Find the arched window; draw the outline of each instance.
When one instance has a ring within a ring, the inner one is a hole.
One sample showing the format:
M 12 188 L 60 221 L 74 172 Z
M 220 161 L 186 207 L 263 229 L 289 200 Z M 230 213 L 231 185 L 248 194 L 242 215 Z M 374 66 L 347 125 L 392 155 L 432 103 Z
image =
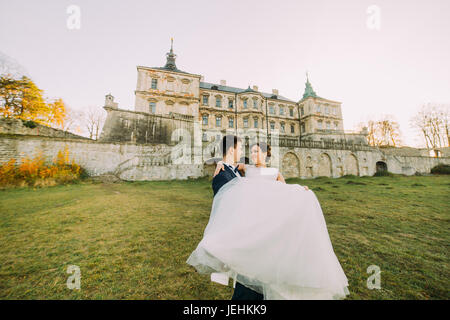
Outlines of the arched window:
M 151 89 L 157 89 L 157 80 L 156 78 L 152 78 L 151 83 Z
M 220 96 L 217 96 L 216 99 L 216 107 L 221 107 L 222 105 L 222 100 Z
M 209 96 L 207 95 L 203 95 L 202 104 L 204 105 L 208 105 L 209 103 Z
M 216 116 L 216 127 L 222 127 L 222 116 Z
M 322 120 L 320 120 L 316 123 L 318 124 L 318 129 L 322 129 Z
M 270 128 L 271 130 L 275 130 L 275 122 L 271 121 L 273 122 L 270 122 Z
M 233 117 L 229 117 L 228 120 L 229 128 L 234 128 L 234 119 Z
M 203 114 L 202 117 L 202 124 L 204 125 L 208 125 L 208 114 Z

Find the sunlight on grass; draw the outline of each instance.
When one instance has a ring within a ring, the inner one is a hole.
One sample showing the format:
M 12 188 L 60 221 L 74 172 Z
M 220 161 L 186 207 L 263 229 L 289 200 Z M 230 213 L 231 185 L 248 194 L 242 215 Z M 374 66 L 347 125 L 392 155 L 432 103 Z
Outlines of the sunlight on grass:
M 233 289 L 209 281 L 208 277 L 198 274 L 185 261 L 200 240 L 209 218 L 212 199 L 212 189 L 207 179 L 184 181 L 144 182 L 105 184 L 87 182 L 73 185 L 44 188 L 20 188 L 0 191 L 0 299 L 230 299 Z M 288 182 L 309 186 L 316 194 L 321 204 L 335 251 L 349 280 L 350 299 L 449 299 L 448 223 L 450 210 L 448 200 L 450 181 L 449 176 L 398 177 L 346 177 L 337 179 L 327 178 L 305 180 L 289 178 Z M 66 287 L 67 267 L 72 264 L 81 268 L 81 290 L 70 290 Z M 381 290 L 369 290 L 365 284 L 369 276 L 366 272 L 368 265 L 378 265 L 381 269 Z

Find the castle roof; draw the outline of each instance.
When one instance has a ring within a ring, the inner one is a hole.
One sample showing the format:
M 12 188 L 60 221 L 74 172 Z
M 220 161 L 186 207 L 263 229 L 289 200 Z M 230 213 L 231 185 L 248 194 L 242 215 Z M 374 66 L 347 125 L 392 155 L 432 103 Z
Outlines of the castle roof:
M 217 84 L 205 82 L 200 82 L 200 88 L 204 89 L 208 89 L 222 91 L 234 93 L 240 93 L 249 92 L 258 93 L 262 94 L 265 98 L 273 99 L 282 100 L 295 103 L 296 102 L 292 100 L 283 96 L 279 95 L 269 94 L 271 93 L 258 92 L 250 88 L 250 85 L 247 89 L 237 88 L 238 87 L 225 86 Z

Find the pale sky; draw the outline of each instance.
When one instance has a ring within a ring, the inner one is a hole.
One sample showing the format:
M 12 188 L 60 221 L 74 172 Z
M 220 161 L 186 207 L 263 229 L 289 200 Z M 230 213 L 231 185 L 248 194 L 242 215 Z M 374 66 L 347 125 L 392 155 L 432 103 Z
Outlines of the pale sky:
M 204 0 L 139 1 L 95 0 L 12 1 L 0 0 L 0 51 L 19 62 L 49 98 L 61 97 L 71 108 L 82 109 L 91 106 L 103 107 L 105 94 L 111 92 L 122 109 L 134 109 L 134 93 L 137 77 L 136 65 L 163 66 L 170 46 L 170 38 L 174 36 L 174 50 L 178 57 L 176 61 L 178 69 L 204 76 L 205 81 L 218 83 L 222 79 L 227 80 L 227 85 L 244 88 L 257 84 L 260 91 L 271 92 L 272 88 L 278 89 L 280 94 L 296 101 L 300 100 L 304 90 L 306 69 L 315 92 L 321 97 L 342 102 L 345 130 L 353 130 L 357 123 L 389 113 L 399 122 L 403 140 L 406 145 L 416 146 L 419 141 L 415 133 L 409 126 L 409 120 L 425 102 L 450 103 L 450 0 L 413 1 L 387 0 L 292 1 L 234 0 L 226 1 Z M 81 28 L 72 30 L 67 27 L 69 5 L 78 5 L 81 11 Z M 367 11 L 372 4 L 380 8 L 380 30 L 369 28 L 366 21 L 373 15 Z

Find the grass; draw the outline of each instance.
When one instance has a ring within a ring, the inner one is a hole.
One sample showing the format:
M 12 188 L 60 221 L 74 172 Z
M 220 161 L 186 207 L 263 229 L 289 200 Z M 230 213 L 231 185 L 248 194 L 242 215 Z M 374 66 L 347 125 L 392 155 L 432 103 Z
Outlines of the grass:
M 19 188 L 0 191 L 0 299 L 231 299 L 233 288 L 210 282 L 208 277 L 198 274 L 185 261 L 201 239 L 208 220 L 212 201 L 211 181 L 200 179 L 191 181 L 135 182 L 108 184 L 85 182 L 77 184 L 44 188 Z M 321 204 L 335 252 L 349 280 L 350 299 L 449 299 L 449 220 L 450 206 L 448 201 L 450 180 L 448 176 L 345 177 L 337 179 L 325 178 L 305 180 L 289 178 L 288 183 L 298 183 L 314 190 Z M 78 265 L 81 270 L 81 290 L 69 290 L 65 284 L 69 276 L 66 272 L 69 265 Z M 369 290 L 366 285 L 369 265 L 378 265 L 381 270 L 381 290 Z

